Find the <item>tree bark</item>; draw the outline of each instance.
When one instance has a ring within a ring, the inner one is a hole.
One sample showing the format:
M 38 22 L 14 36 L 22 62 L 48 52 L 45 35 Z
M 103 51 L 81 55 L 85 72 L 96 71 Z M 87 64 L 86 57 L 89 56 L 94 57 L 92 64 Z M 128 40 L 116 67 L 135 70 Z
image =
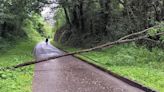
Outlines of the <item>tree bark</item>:
M 83 34 L 85 32 L 85 28 L 84 19 L 83 6 L 84 2 L 82 1 L 78 2 L 80 3 L 79 7 L 80 17 L 80 22 L 81 26 L 80 29 Z
M 64 11 L 67 23 L 69 24 L 71 30 L 72 27 L 72 24 L 70 20 L 69 15 L 67 11 L 66 7 L 63 6 Z

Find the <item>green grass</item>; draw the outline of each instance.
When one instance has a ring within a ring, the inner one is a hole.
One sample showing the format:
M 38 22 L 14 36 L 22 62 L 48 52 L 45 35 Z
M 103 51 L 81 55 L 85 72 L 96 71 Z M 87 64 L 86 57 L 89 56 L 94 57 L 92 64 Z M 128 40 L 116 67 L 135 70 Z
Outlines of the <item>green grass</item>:
M 15 71 L 8 71 L 10 70 L 4 71 L 0 71 L 0 92 L 31 92 L 31 88 L 33 72 L 33 66 L 31 66 L 29 67 L 24 68 L 13 70 Z M 26 61 L 28 61 L 32 60 L 32 49 L 34 46 L 36 42 L 35 41 L 25 40 L 25 39 L 19 42 L 15 45 L 11 47 L 10 47 L 4 52 L 0 52 L 0 67 L 2 67 L 14 65 L 22 63 Z
M 0 92 L 31 92 L 32 83 L 33 71 L 34 67 L 33 66 L 29 66 L 24 68 L 13 70 L 15 71 L 8 70 L 4 71 L 0 71 Z M 19 64 L 24 62 L 29 61 L 33 59 L 32 52 L 33 49 L 35 45 L 41 38 L 39 38 L 34 40 L 26 39 L 18 40 L 20 41 L 13 44 L 15 45 L 11 45 L 11 44 L 2 51 L 0 51 L 0 67 L 12 66 L 13 65 Z
M 90 53 L 85 53 L 78 55 L 80 57 L 105 68 L 121 75 L 128 78 L 136 81 L 144 85 L 160 91 L 160 92 L 164 92 L 164 51 L 163 49 L 155 48 L 151 51 L 144 47 L 138 47 L 134 44 L 124 44 L 126 45 L 122 45 L 116 46 L 112 48 L 95 51 L 89 52 Z M 77 49 L 69 47 L 65 47 L 60 45 L 55 45 L 58 46 L 68 51 L 73 51 L 77 50 Z
M 22 38 L 18 40 L 14 41 L 10 41 L 6 42 L 3 41 L 3 44 L 0 44 L 0 67 L 3 67 L 10 66 L 22 63 L 29 61 L 33 59 L 32 51 L 34 47 L 37 43 L 37 42 L 41 41 L 42 37 L 40 35 L 33 27 L 31 23 L 28 23 L 28 25 L 25 25 L 27 26 L 22 29 L 27 33 L 28 37 Z M 32 81 L 34 70 L 34 65 L 22 68 L 21 68 L 14 70 L 10 70 L 0 71 L 0 92 L 31 92 L 32 90 Z

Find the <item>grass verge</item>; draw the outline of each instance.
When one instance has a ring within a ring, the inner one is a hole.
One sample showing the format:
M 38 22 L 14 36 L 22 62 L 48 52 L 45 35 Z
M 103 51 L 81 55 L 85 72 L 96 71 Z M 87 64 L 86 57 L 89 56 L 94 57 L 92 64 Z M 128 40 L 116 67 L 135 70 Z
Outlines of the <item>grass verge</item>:
M 147 48 L 143 47 L 138 47 L 134 44 L 125 44 L 123 45 L 116 46 L 112 48 L 99 50 L 81 54 L 78 55 L 78 57 L 82 58 L 90 62 L 103 67 L 114 72 L 130 79 L 138 82 L 144 85 L 149 87 L 161 91 L 159 92 L 164 92 L 164 50 L 162 49 L 157 48 L 153 48 L 150 52 Z M 59 47 L 67 51 L 72 51 L 79 50 L 76 48 L 68 47 L 55 44 L 55 46 Z
M 31 92 L 31 88 L 33 73 L 33 66 L 28 66 L 30 67 L 20 68 L 22 69 L 17 69 L 13 71 L 8 70 L 4 71 L 0 71 L 0 92 Z M 23 61 L 28 61 L 32 60 L 32 50 L 36 43 L 35 41 L 30 41 L 32 40 L 23 39 L 25 40 L 22 40 L 11 47 L 10 46 L 7 50 L 0 52 L 0 67 L 2 67 L 14 65 L 21 63 L 25 62 Z
M 28 36 L 27 38 L 22 38 L 13 42 L 13 41 L 4 42 L 4 44 L 0 44 L 0 45 L 4 48 L 0 49 L 0 67 L 3 67 L 10 66 L 26 62 L 27 61 L 29 61 L 33 59 L 32 51 L 37 42 L 41 41 L 42 38 L 38 32 L 32 27 L 29 27 L 32 25 L 30 24 L 24 28 Z M 13 71 L 10 70 L 0 71 L 0 92 L 31 92 L 33 74 L 34 66 L 32 66 L 34 65 L 26 67 L 17 69 Z

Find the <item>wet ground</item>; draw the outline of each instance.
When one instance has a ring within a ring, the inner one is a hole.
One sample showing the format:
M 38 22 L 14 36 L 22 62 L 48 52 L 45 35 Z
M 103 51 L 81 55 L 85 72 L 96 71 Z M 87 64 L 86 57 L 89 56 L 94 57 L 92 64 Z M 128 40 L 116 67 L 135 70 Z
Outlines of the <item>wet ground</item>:
M 112 76 L 88 64 L 74 57 L 70 56 L 65 56 L 67 57 L 57 58 L 59 59 L 49 60 L 50 61 L 40 63 L 35 65 L 35 72 L 33 82 L 33 86 L 32 88 L 33 92 L 145 92 L 137 88 L 131 86 Z M 36 46 L 34 51 L 37 59 L 39 60 L 40 59 L 54 55 L 59 55 L 63 53 L 62 51 L 61 51 L 49 44 L 48 45 L 44 42 L 41 42 Z

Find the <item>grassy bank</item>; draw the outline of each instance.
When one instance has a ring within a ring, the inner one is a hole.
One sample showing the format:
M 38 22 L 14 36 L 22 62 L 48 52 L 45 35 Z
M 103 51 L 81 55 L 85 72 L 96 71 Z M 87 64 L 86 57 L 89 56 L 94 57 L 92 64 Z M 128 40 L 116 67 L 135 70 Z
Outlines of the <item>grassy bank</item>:
M 29 67 L 24 68 L 13 70 L 15 71 L 8 71 L 10 70 L 4 71 L 0 71 L 0 92 L 31 92 L 31 88 L 33 72 L 33 66 L 31 66 Z M 0 52 L 1 56 L 0 57 L 0 67 L 10 66 L 13 65 L 17 64 L 22 63 L 25 61 L 33 60 L 32 59 L 32 54 L 31 52 L 33 48 L 36 43 L 35 41 L 31 41 L 26 39 L 27 40 L 23 39 L 25 40 L 22 40 L 15 45 L 12 45 L 14 46 L 8 48 L 5 52 Z
M 10 70 L 4 71 L 0 71 L 0 92 L 31 92 L 32 82 L 33 72 L 34 66 L 29 66 L 24 68 L 13 70 L 15 71 L 8 71 Z M 0 67 L 2 67 L 14 65 L 28 61 L 33 60 L 32 51 L 35 45 L 39 40 L 40 39 L 35 40 L 25 39 L 21 39 L 23 40 L 19 40 L 19 42 L 13 43 L 15 44 L 10 46 L 4 50 L 0 52 Z
M 22 63 L 29 61 L 33 59 L 32 51 L 34 47 L 37 43 L 43 39 L 40 34 L 36 31 L 36 29 L 33 24 L 29 19 L 23 28 L 27 35 L 27 37 L 16 39 L 18 40 L 9 41 L 11 40 L 2 41 L 4 42 L 0 44 L 0 67 L 3 67 L 10 66 Z M 34 66 L 30 66 L 26 67 L 14 70 L 15 71 L 8 70 L 4 71 L 0 71 L 0 92 L 31 92 L 33 74 L 34 72 Z
M 160 92 L 164 92 L 164 54 L 164 50 L 156 48 L 152 48 L 154 49 L 151 51 L 144 47 L 138 47 L 134 44 L 124 44 L 126 45 L 121 45 L 113 47 L 114 48 L 100 50 L 87 53 L 80 54 L 80 57 L 89 61 L 96 64 L 106 68 L 107 69 L 119 74 L 123 76 L 136 81 L 147 86 L 160 91 Z M 59 45 L 56 44 L 56 46 L 59 46 L 68 51 L 73 51 L 77 50 L 77 49 L 69 47 L 66 47 Z

